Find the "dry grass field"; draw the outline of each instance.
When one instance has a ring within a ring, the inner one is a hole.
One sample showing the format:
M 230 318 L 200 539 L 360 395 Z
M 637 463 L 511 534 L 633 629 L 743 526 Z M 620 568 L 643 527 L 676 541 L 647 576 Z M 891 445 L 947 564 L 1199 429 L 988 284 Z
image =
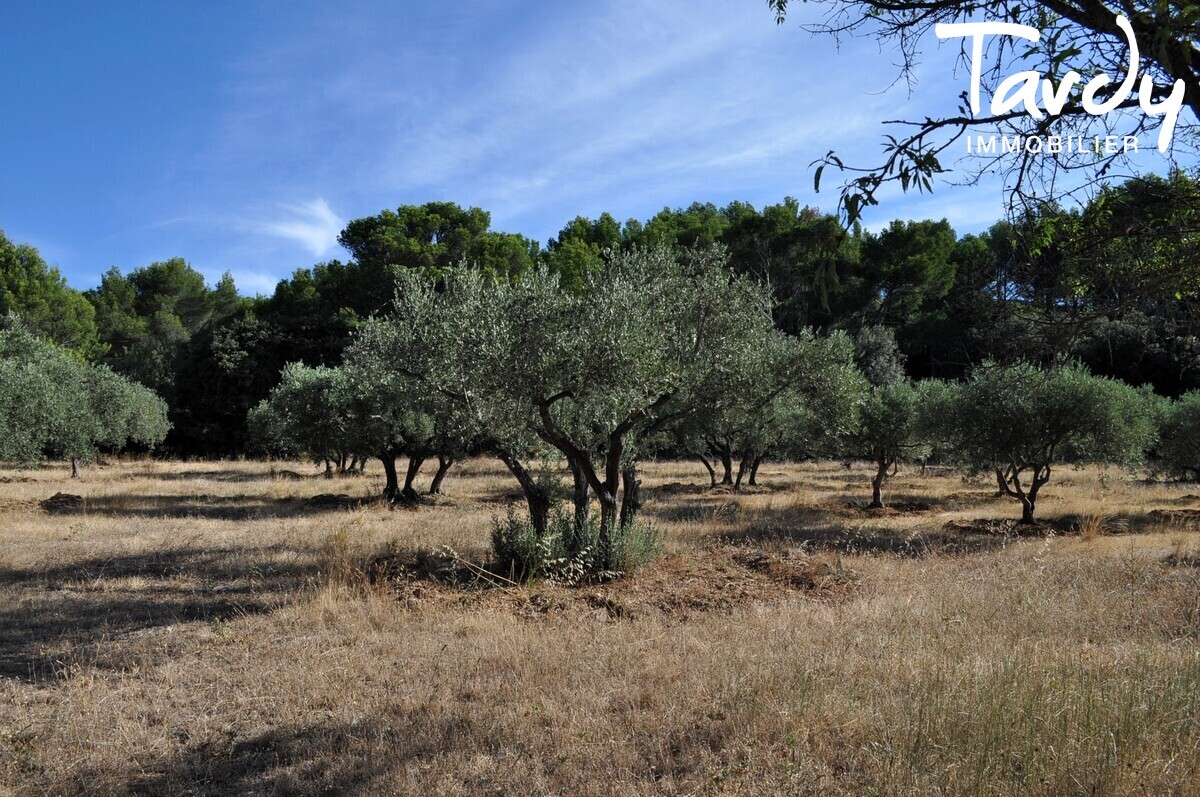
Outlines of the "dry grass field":
M 418 554 L 450 547 L 467 563 L 486 560 L 491 520 L 520 496 L 497 463 L 477 459 L 451 472 L 444 497 L 415 508 L 391 510 L 363 501 L 382 487 L 378 464 L 364 476 L 326 481 L 308 464 L 130 462 L 89 469 L 73 483 L 64 468 L 0 472 L 0 794 L 101 795 L 387 794 L 584 795 L 1200 795 L 1200 538 L 1190 525 L 1200 510 L 1194 486 L 1146 484 L 1116 470 L 1059 471 L 1039 508 L 1048 524 L 1037 533 L 1011 534 L 1017 506 L 991 497 L 988 481 L 903 470 L 890 487 L 899 508 L 873 514 L 854 505 L 870 498 L 865 466 L 764 465 L 762 487 L 741 493 L 700 489 L 707 477 L 697 464 L 664 462 L 646 466 L 646 515 L 665 532 L 667 555 L 624 582 L 588 586 L 471 584 L 470 566 Z M 83 495 L 85 505 L 49 511 L 39 502 L 60 491 Z M 348 498 L 307 500 L 331 492 Z

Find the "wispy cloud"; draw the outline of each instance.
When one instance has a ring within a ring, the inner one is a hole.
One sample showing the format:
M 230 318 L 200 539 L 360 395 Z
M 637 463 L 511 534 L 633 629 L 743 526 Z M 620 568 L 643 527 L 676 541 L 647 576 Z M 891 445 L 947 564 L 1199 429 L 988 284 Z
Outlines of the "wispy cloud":
M 269 296 L 273 293 L 279 280 L 277 276 L 270 274 L 245 270 L 235 270 L 231 272 L 239 292 L 244 295 L 256 294 Z M 215 281 L 210 276 L 210 282 Z
M 261 232 L 274 236 L 294 241 L 300 244 L 315 257 L 321 257 L 336 246 L 338 236 L 346 222 L 333 212 L 326 200 L 322 198 L 317 198 L 307 202 L 296 204 L 286 204 L 279 206 L 279 211 L 284 217 L 264 222 L 258 227 Z
M 739 199 L 763 206 L 788 195 L 831 210 L 837 196 L 835 175 L 827 175 L 821 196 L 813 192 L 811 163 L 832 148 L 855 165 L 878 158 L 882 119 L 920 115 L 926 102 L 956 95 L 958 82 L 910 97 L 902 88 L 881 94 L 895 74 L 872 42 L 812 39 L 794 24 L 776 27 L 766 6 L 731 4 L 726 0 L 631 0 L 622 4 L 552 4 L 497 0 L 466 16 L 449 14 L 435 4 L 381 4 L 373 0 L 350 0 L 333 11 L 303 0 L 306 11 L 277 26 L 228 65 L 220 109 L 190 176 L 203 191 L 170 209 L 205 231 L 185 251 L 208 247 L 208 261 L 248 272 L 283 274 L 331 255 L 344 222 L 331 203 L 349 218 L 440 198 L 490 210 L 494 226 L 545 241 L 576 214 L 646 218 L 663 207 Z M 906 214 L 899 196 L 879 217 Z M 161 236 L 182 241 L 180 225 L 165 228 Z

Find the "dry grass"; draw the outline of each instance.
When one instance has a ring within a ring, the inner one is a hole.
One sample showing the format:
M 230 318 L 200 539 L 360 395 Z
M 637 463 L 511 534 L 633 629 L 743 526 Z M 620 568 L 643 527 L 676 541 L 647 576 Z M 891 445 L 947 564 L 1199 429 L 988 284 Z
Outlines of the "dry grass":
M 491 462 L 478 459 L 451 473 L 447 497 L 414 509 L 390 511 L 366 501 L 380 488 L 378 475 L 327 482 L 306 465 L 129 463 L 90 470 L 76 483 L 61 469 L 0 473 L 0 759 L 0 794 L 433 794 L 1192 795 L 1200 793 L 1200 549 L 1194 536 L 1200 499 L 1183 486 L 1140 483 L 1114 471 L 1066 472 L 1049 485 L 1039 510 L 1050 522 L 1041 534 L 1007 535 L 1016 506 L 992 497 L 987 482 L 905 471 L 890 486 L 897 509 L 875 514 L 860 508 L 870 494 L 866 471 L 833 464 L 763 467 L 764 488 L 740 493 L 705 490 L 699 466 L 666 462 L 647 468 L 647 513 L 666 532 L 669 556 L 623 583 L 571 589 L 545 584 L 486 590 L 423 579 L 370 579 L 377 556 L 452 547 L 468 560 L 484 559 L 490 518 L 516 497 L 515 483 Z M 85 496 L 82 511 L 50 515 L 38 503 L 60 490 Z M 323 492 L 347 496 L 320 508 L 305 500 Z

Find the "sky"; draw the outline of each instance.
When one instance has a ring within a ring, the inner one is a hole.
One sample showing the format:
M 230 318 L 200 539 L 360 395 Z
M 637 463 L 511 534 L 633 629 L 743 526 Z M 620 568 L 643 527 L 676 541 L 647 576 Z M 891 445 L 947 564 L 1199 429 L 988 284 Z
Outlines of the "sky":
M 243 294 L 270 293 L 278 280 L 317 262 L 348 256 L 335 241 L 346 221 L 403 205 L 444 199 L 489 210 L 494 229 L 519 232 L 544 243 L 576 215 L 646 219 L 664 207 L 743 200 L 760 207 L 790 196 L 832 212 L 836 204 L 836 177 L 814 195 L 812 161 L 834 149 L 849 162 L 878 162 L 885 121 L 951 110 L 967 79 L 952 67 L 958 47 L 931 41 L 913 87 L 896 83 L 895 55 L 866 40 L 843 42 L 811 37 L 800 25 L 812 7 L 797 3 L 787 24 L 778 27 L 764 0 L 627 0 L 589 3 L 534 0 L 462 0 L 458 2 L 242 2 L 174 3 L 116 0 L 110 3 L 5 3 L 0 17 L 0 227 L 11 240 L 32 244 L 79 289 L 96 285 L 102 273 L 182 256 L 213 282 L 228 270 Z M 947 218 L 960 233 L 983 230 L 1003 214 L 1001 185 L 987 179 L 974 189 L 938 187 L 931 196 L 890 195 L 865 218 L 870 227 L 894 218 Z

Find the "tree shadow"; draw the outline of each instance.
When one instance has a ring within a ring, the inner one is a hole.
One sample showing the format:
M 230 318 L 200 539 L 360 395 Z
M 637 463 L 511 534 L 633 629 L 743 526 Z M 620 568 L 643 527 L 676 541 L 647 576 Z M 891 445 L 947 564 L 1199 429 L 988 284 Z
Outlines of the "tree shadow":
M 278 481 L 301 481 L 324 480 L 323 473 L 302 474 L 291 470 L 273 470 L 265 472 L 246 472 L 230 469 L 207 470 L 168 472 L 150 472 L 142 474 L 135 472 L 122 475 L 122 480 L 131 481 L 144 479 L 148 480 L 169 482 L 210 481 L 226 483 L 242 483 Z
M 921 517 L 934 509 L 928 504 L 913 502 L 904 506 L 918 509 L 876 511 L 841 502 L 828 506 L 793 504 L 781 506 L 744 506 L 726 496 L 711 496 L 677 501 L 671 505 L 646 510 L 647 514 L 659 520 L 680 523 L 700 523 L 714 526 L 713 537 L 735 544 L 785 544 L 850 554 L 877 553 L 921 558 L 932 554 L 973 554 L 1002 548 L 1009 541 L 1002 535 L 948 529 L 937 523 L 923 523 L 915 528 L 897 529 L 862 522 L 874 518 Z
M 120 667 L 129 654 L 123 643 L 142 634 L 180 624 L 200 622 L 217 623 L 248 615 L 268 613 L 292 601 L 300 589 L 318 582 L 320 563 L 314 558 L 303 557 L 279 546 L 259 548 L 199 548 L 189 547 L 112 557 L 105 557 L 30 569 L 0 568 L 0 587 L 14 597 L 0 607 L 0 676 L 39 682 L 53 678 L 79 660 L 96 667 Z
M 797 525 L 784 528 L 776 526 L 750 526 L 722 537 L 734 543 L 775 544 L 783 542 L 789 545 L 819 550 L 827 550 L 849 555 L 862 554 L 885 554 L 911 558 L 922 558 L 933 555 L 970 555 L 1000 550 L 1013 541 L 1002 534 L 968 533 L 940 528 L 921 528 L 901 530 L 882 527 L 862 526 L 850 527 L 844 524 L 827 522 Z
M 491 505 L 502 506 L 510 504 L 523 504 L 525 499 L 520 489 L 508 488 L 504 488 L 491 490 L 481 496 L 477 499 L 479 503 L 486 505 Z
M 190 746 L 178 753 L 145 762 L 122 773 L 103 770 L 84 771 L 75 775 L 73 785 L 77 794 L 90 794 L 112 790 L 119 778 L 119 791 L 133 795 L 202 794 L 211 797 L 261 795 L 337 794 L 350 795 L 371 793 L 372 785 L 388 772 L 404 763 L 404 757 L 395 756 L 384 746 L 394 742 L 410 748 L 407 758 L 438 753 L 420 739 L 405 740 L 374 721 L 350 724 L 309 726 L 298 729 L 273 729 L 241 739 L 232 732 Z
M 93 515 L 123 518 L 194 518 L 233 521 L 242 521 L 260 518 L 273 519 L 302 517 L 319 513 L 351 509 L 376 503 L 378 499 L 353 497 L 345 494 L 325 494 L 308 498 L 294 497 L 271 498 L 254 495 L 219 496 L 200 494 L 175 494 L 133 495 L 119 495 L 87 497 L 77 506 L 63 506 L 52 509 L 55 515 Z

